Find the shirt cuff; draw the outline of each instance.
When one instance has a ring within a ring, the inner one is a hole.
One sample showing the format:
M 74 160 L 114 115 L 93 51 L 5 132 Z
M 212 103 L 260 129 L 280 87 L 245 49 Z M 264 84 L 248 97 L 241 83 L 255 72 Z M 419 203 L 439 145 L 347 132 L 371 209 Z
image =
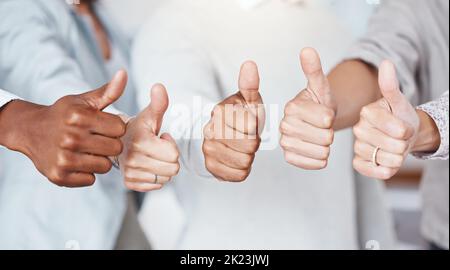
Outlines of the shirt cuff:
M 12 101 L 16 100 L 20 100 L 20 98 L 16 96 L 2 90 L 0 90 L 0 109 Z
M 449 156 L 449 103 L 448 96 L 444 97 L 437 101 L 433 101 L 429 103 L 417 107 L 417 109 L 423 111 L 429 115 L 433 119 L 435 123 L 438 128 L 440 134 L 441 142 L 439 149 L 433 153 L 412 153 L 417 158 L 425 160 L 435 159 L 442 160 L 448 160 Z

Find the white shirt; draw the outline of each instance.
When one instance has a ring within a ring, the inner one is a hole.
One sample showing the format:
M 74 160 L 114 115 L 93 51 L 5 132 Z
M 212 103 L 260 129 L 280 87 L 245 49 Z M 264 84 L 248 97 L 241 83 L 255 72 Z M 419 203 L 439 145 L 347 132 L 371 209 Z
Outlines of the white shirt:
M 0 108 L 4 106 L 6 104 L 13 100 L 19 99 L 18 97 L 5 91 L 0 89 Z
M 167 86 L 171 101 L 171 108 L 166 115 L 163 129 L 178 137 L 185 135 L 186 139 L 178 138 L 183 168 L 179 176 L 173 180 L 172 193 L 169 186 L 160 191 L 150 193 L 142 211 L 141 222 L 154 247 L 160 249 L 353 249 L 359 248 L 357 212 L 355 178 L 352 168 L 352 137 L 349 131 L 337 134 L 328 169 L 318 172 L 305 171 L 286 164 L 278 142 L 278 127 L 283 114 L 284 104 L 295 96 L 307 84 L 299 66 L 298 53 L 302 47 L 313 46 L 321 52 L 327 70 L 337 63 L 351 39 L 335 17 L 325 9 L 310 1 L 304 5 L 292 5 L 277 1 L 270 1 L 256 9 L 242 9 L 236 1 L 222 0 L 207 0 L 185 1 L 168 1 L 154 13 L 136 39 L 132 58 L 134 75 L 141 109 L 145 106 L 150 86 L 159 81 Z M 247 59 L 253 59 L 258 63 L 261 77 L 261 92 L 266 105 L 278 106 L 267 120 L 262 148 L 257 154 L 250 177 L 244 183 L 234 184 L 218 182 L 206 171 L 202 151 L 201 130 L 211 111 L 206 104 L 216 104 L 237 91 L 237 78 L 240 64 Z M 372 201 L 360 210 L 369 216 L 376 207 L 379 211 L 370 227 L 379 229 L 386 228 L 386 211 L 383 207 L 378 182 L 373 181 L 367 192 Z M 371 235 L 378 240 L 387 239 L 379 235 Z M 203 114 L 196 112 L 195 108 L 204 109 Z M 200 97 L 203 102 L 198 104 Z

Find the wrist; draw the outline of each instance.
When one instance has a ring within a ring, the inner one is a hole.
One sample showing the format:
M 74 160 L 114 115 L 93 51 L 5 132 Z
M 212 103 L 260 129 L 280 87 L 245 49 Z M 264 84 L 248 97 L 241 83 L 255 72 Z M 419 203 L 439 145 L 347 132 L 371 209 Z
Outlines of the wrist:
M 419 118 L 420 122 L 417 138 L 410 152 L 416 153 L 420 152 L 425 153 L 432 153 L 438 150 L 441 143 L 441 139 L 438 127 L 431 116 L 430 116 L 425 112 L 417 108 L 416 112 Z
M 38 113 L 46 106 L 42 106 L 20 100 L 14 100 L 3 107 L 0 112 L 0 130 L 2 131 L 0 135 L 0 144 L 11 150 L 20 152 L 28 156 L 29 156 L 32 143 L 29 142 L 30 133 L 33 129 L 32 125 L 35 123 L 39 123 L 40 118 Z

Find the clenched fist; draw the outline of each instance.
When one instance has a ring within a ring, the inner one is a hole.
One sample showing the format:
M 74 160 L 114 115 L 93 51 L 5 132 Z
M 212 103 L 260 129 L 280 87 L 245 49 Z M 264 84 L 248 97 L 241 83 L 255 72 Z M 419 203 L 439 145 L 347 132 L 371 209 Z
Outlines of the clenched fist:
M 218 104 L 213 110 L 211 119 L 204 129 L 204 137 L 203 150 L 205 158 L 206 167 L 210 173 L 220 180 L 234 182 L 240 182 L 245 180 L 249 176 L 256 152 L 259 148 L 261 140 L 260 135 L 263 130 L 265 122 L 265 112 L 262 99 L 259 90 L 259 74 L 256 64 L 252 62 L 247 62 L 242 65 L 239 77 L 239 91 Z
M 416 111 L 401 92 L 397 78 L 395 68 L 392 63 L 386 61 L 381 64 L 379 71 L 379 85 L 383 98 L 376 102 L 367 106 L 362 109 L 359 122 L 354 128 L 354 133 L 356 138 L 355 149 L 354 168 L 363 175 L 385 180 L 389 179 L 397 173 L 409 153 L 414 146 L 417 138 L 420 123 L 418 115 Z
M 311 170 L 317 170 L 325 168 L 327 166 L 330 153 L 330 147 L 334 139 L 334 134 L 333 125 L 337 108 L 327 78 L 323 72 L 321 62 L 318 53 L 314 50 L 310 48 L 306 48 L 301 53 L 301 63 L 304 73 L 308 80 L 307 88 L 299 93 L 294 99 L 287 103 L 285 110 L 285 115 L 280 125 L 280 129 L 281 135 L 280 144 L 284 151 L 285 158 L 287 162 L 300 168 Z
M 114 102 L 123 94 L 127 80 L 127 74 L 121 70 L 110 83 L 96 90 L 84 94 L 63 97 L 51 106 L 41 106 L 22 101 L 14 101 L 5 107 L 0 118 L 1 126 L 9 130 L 5 144 L 8 148 L 21 152 L 30 158 L 38 170 L 56 185 L 67 187 L 81 187 L 93 185 L 95 181 L 95 174 L 104 174 L 111 170 L 112 164 L 108 157 L 120 154 L 122 150 L 122 145 L 120 138 L 125 132 L 125 124 L 120 117 L 101 111 Z
M 167 92 L 164 86 L 158 84 L 153 87 L 151 93 L 151 104 L 136 117 L 128 121 L 126 133 L 122 138 L 124 150 L 119 159 L 121 170 L 125 178 L 125 184 L 127 188 L 140 192 L 146 192 L 159 189 L 166 183 L 170 181 L 172 177 L 178 174 L 180 168 L 179 161 L 179 151 L 173 138 L 168 134 L 159 135 L 164 115 L 168 107 L 169 103 Z

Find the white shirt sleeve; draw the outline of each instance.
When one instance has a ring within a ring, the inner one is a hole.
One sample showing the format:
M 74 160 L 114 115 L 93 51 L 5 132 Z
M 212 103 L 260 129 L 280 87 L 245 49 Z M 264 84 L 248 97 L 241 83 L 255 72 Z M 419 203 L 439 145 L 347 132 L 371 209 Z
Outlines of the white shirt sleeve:
M 421 110 L 428 114 L 434 121 L 439 130 L 440 135 L 441 139 L 441 143 L 439 149 L 434 153 L 416 153 L 414 154 L 417 158 L 426 160 L 431 159 L 435 159 L 448 160 L 449 156 L 449 92 L 447 91 L 440 99 L 424 104 L 417 108 Z
M 204 164 L 204 157 L 202 152 L 203 128 L 210 118 L 213 107 L 223 99 L 223 94 L 218 91 L 218 81 L 212 61 L 201 42 L 201 33 L 197 33 L 199 28 L 194 26 L 192 21 L 180 12 L 170 15 L 177 18 L 177 20 L 167 20 L 165 12 L 160 11 L 148 21 L 136 38 L 132 54 L 132 68 L 137 91 L 137 98 L 140 110 L 148 105 L 149 90 L 154 83 L 163 83 L 167 88 L 170 98 L 170 107 L 165 116 L 162 130 L 171 134 L 176 140 L 180 150 L 182 167 L 200 176 L 211 177 L 211 174 L 206 171 Z
M 18 97 L 10 93 L 0 89 L 0 109 L 5 105 L 11 101 L 19 99 Z

